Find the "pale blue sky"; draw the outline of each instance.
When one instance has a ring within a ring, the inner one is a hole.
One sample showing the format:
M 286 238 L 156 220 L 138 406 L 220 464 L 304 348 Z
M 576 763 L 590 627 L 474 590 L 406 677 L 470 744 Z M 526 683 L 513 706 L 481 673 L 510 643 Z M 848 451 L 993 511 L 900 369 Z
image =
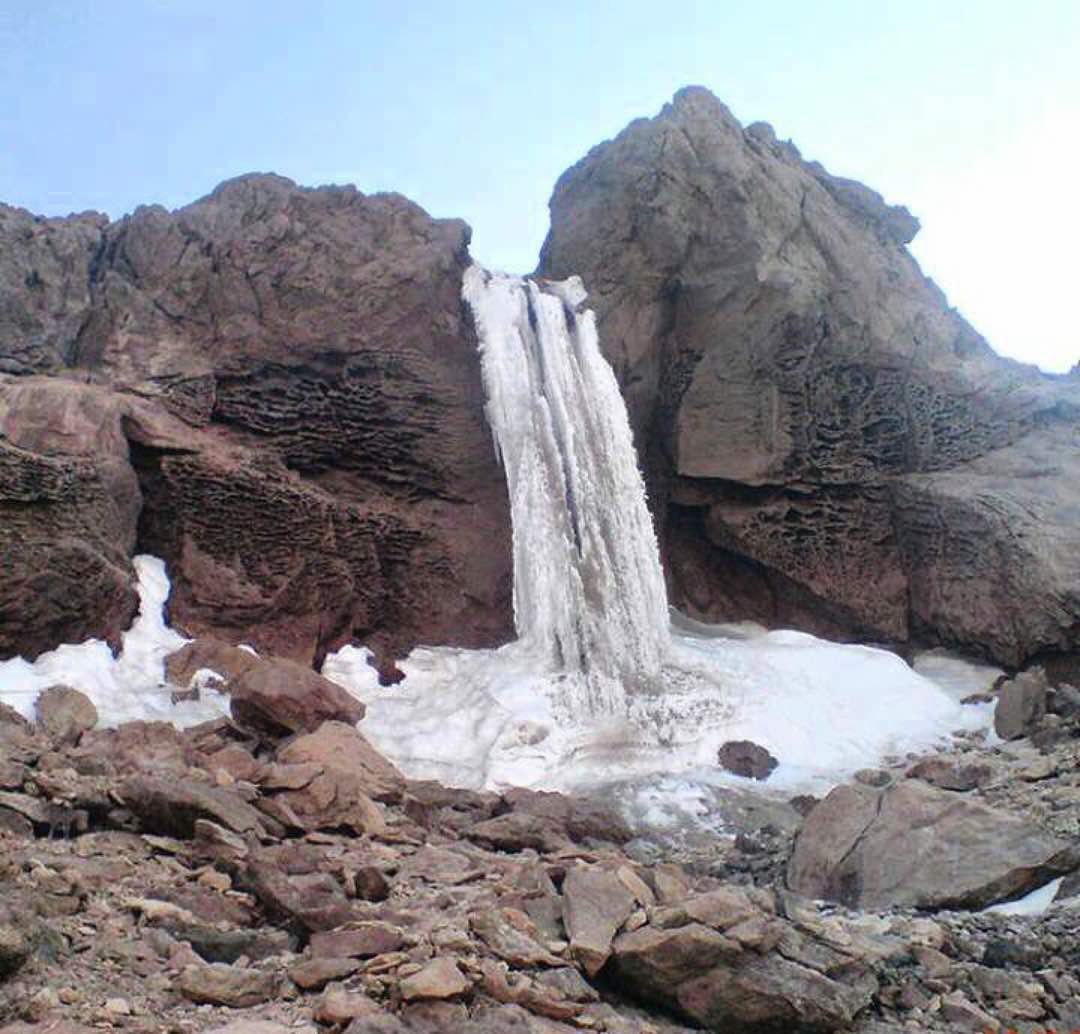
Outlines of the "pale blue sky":
M 488 264 L 521 272 L 532 268 L 547 225 L 546 199 L 562 170 L 634 117 L 654 114 L 679 86 L 697 82 L 714 90 L 744 123 L 762 118 L 836 173 L 859 178 L 919 215 L 924 227 L 913 248 L 925 268 L 999 351 L 1060 371 L 1080 360 L 1080 333 L 1073 307 L 1080 222 L 1076 185 L 1080 158 L 1080 0 L 758 0 L 491 3 L 234 0 L 0 0 L 0 199 L 49 215 L 95 207 L 117 217 L 142 202 L 184 205 L 238 172 L 273 170 L 306 184 L 353 181 L 363 191 L 397 189 L 439 216 L 462 216 L 474 226 L 474 255 Z

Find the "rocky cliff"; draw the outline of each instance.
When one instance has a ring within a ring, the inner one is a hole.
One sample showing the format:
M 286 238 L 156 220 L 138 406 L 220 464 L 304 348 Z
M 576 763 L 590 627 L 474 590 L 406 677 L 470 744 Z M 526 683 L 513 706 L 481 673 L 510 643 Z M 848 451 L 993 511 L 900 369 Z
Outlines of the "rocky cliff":
M 129 557 L 140 549 L 165 557 L 173 583 L 171 620 L 192 635 L 208 632 L 308 661 L 356 637 L 388 661 L 417 642 L 491 645 L 511 636 L 509 525 L 504 484 L 484 421 L 475 334 L 460 297 L 469 231 L 459 220 L 434 220 L 404 198 L 333 187 L 304 190 L 277 176 L 246 176 L 176 213 L 149 206 L 114 224 L 94 213 L 51 220 L 0 205 L 0 658 L 98 634 L 115 640 L 136 606 Z M 864 640 L 942 642 L 1011 665 L 1076 653 L 1080 630 L 1080 378 L 1054 378 L 998 357 L 922 274 L 906 248 L 919 222 L 863 185 L 830 175 L 760 123 L 744 129 L 708 91 L 690 87 L 653 119 L 636 121 L 564 174 L 555 189 L 540 274 L 583 277 L 599 317 L 602 343 L 621 380 L 649 484 L 673 604 L 704 619 L 746 618 Z
M 36 654 L 60 641 L 119 633 L 135 606 L 129 558 L 135 550 L 164 556 L 173 582 L 171 620 L 192 635 L 206 630 L 309 661 L 357 636 L 390 657 L 421 641 L 486 645 L 511 635 L 509 529 L 504 487 L 484 421 L 474 332 L 459 295 L 469 230 L 460 220 L 434 220 L 400 195 L 365 196 L 350 188 L 302 189 L 280 176 L 250 176 L 224 183 L 208 197 L 176 212 L 147 206 L 113 225 L 95 214 L 48 220 L 0 206 L 0 604 L 0 656 Z
M 760 123 L 743 128 L 706 89 L 688 88 L 654 119 L 636 121 L 565 173 L 555 188 L 539 273 L 552 277 L 582 275 L 599 319 L 601 339 L 628 399 L 664 547 L 672 602 L 698 617 L 747 617 L 839 635 L 903 643 L 914 638 L 945 643 L 1015 665 L 1037 654 L 1075 649 L 1080 638 L 1080 452 L 1080 383 L 1000 359 L 923 275 L 905 246 L 919 229 L 915 218 L 858 183 L 832 176 Z

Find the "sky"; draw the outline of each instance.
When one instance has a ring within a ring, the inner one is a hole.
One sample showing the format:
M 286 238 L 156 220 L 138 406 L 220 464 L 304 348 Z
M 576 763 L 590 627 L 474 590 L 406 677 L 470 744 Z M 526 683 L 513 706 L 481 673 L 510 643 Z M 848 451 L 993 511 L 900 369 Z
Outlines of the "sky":
M 1080 326 L 1070 301 L 1078 293 L 1076 245 L 1080 235 L 1080 3 L 1075 0 L 715 0 L 509 3 L 420 0 L 290 0 L 3 0 L 0 4 L 0 199 L 49 216 L 95 208 L 117 218 L 143 202 L 178 207 L 207 193 L 221 180 L 248 171 L 275 171 L 306 185 L 352 182 L 364 192 L 396 189 L 438 216 L 464 217 L 474 228 L 473 255 L 488 265 L 521 273 L 533 269 L 547 225 L 547 199 L 560 172 L 634 118 L 654 115 L 680 86 L 695 82 L 713 90 L 744 123 L 762 119 L 836 174 L 857 178 L 912 210 L 924 225 L 911 250 L 949 297 L 1001 353 L 1060 372 L 1080 361 Z

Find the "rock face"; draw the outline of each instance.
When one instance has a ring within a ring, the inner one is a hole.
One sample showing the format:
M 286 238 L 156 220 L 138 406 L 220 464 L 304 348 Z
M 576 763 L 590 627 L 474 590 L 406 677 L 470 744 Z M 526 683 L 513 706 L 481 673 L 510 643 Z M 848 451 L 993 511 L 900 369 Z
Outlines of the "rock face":
M 1020 817 L 915 780 L 904 780 L 880 791 L 858 784 L 838 786 L 808 816 L 797 838 L 788 871 L 788 885 L 799 894 L 868 909 L 897 907 L 932 908 L 977 908 L 1019 896 L 1080 866 L 1080 848 L 1049 835 Z
M 941 641 L 1017 665 L 1035 654 L 1076 649 L 1080 614 L 1080 480 L 1080 381 L 1050 377 L 997 357 L 921 272 L 905 248 L 918 222 L 862 185 L 830 175 L 760 123 L 744 129 L 706 90 L 690 87 L 653 119 L 637 121 L 562 175 L 551 200 L 552 226 L 541 257 L 540 274 L 553 277 L 581 274 L 598 314 L 601 341 L 627 396 L 664 549 L 673 604 L 709 619 L 749 616 L 835 635 Z
M 459 296 L 469 230 L 460 220 L 434 220 L 400 195 L 365 196 L 350 188 L 301 189 L 279 176 L 248 176 L 225 183 L 208 197 L 174 213 L 148 206 L 112 225 L 96 215 L 45 221 L 6 207 L 0 215 L 0 556 L 6 575 L 0 594 L 0 655 L 35 654 L 59 641 L 104 634 L 114 640 L 135 610 L 128 559 L 136 549 L 165 557 L 172 580 L 171 619 L 190 634 L 208 633 L 309 662 L 357 635 L 385 654 L 400 653 L 417 641 L 486 645 L 511 634 L 509 535 L 504 486 L 484 422 L 475 337 Z

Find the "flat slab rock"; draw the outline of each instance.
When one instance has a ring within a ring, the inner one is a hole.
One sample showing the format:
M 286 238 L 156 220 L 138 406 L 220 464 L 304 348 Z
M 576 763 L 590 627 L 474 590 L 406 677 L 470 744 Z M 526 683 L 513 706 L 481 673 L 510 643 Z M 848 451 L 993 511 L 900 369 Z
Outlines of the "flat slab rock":
M 1080 846 L 1050 836 L 1024 818 L 992 808 L 984 803 L 913 780 L 904 780 L 881 790 L 858 784 L 838 786 L 811 811 L 797 837 L 787 874 L 788 885 L 799 894 L 864 909 L 907 907 L 927 909 L 978 908 L 1016 897 L 1080 866 Z

